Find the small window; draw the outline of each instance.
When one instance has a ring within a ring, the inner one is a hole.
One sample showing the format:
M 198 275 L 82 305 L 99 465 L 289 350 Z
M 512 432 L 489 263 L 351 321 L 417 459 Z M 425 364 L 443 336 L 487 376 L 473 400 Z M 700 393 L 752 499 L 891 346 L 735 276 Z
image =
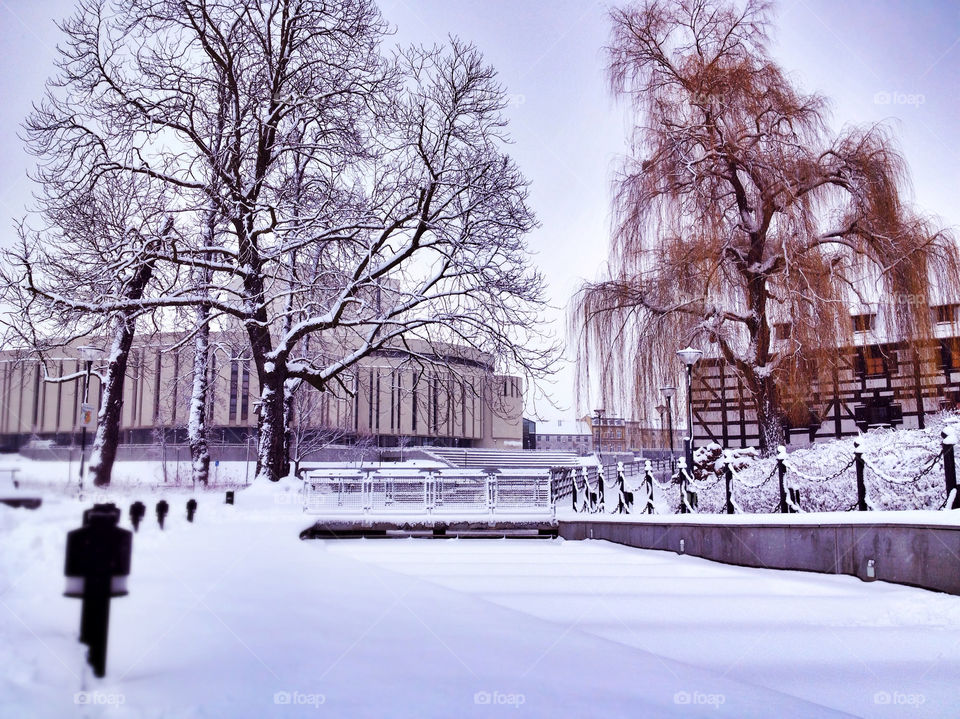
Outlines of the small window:
M 951 324 L 956 320 L 958 304 L 948 304 L 946 305 L 940 305 L 932 307 L 931 309 L 934 321 L 939 324 Z
M 857 355 L 858 373 L 867 377 L 890 376 L 896 374 L 897 366 L 895 353 L 891 350 L 884 352 L 879 345 L 870 345 L 859 350 Z
M 953 371 L 960 370 L 960 338 L 948 338 L 941 340 L 941 351 L 943 369 Z
M 860 314 L 852 316 L 853 328 L 855 332 L 865 332 L 872 331 L 875 326 L 876 314 Z
M 774 333 L 774 340 L 781 341 L 791 339 L 792 335 L 792 323 L 788 322 L 781 323 L 776 323 L 773 325 Z

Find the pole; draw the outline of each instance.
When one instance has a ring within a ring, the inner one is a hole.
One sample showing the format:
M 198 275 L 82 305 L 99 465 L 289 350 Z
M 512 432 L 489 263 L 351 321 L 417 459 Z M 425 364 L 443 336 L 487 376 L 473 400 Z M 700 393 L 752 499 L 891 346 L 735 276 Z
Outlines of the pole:
M 666 397 L 667 409 L 668 429 L 670 449 L 670 470 L 671 476 L 675 471 L 674 440 L 672 417 L 672 398 L 669 396 Z
M 779 508 L 781 515 L 790 512 L 787 502 L 787 496 L 785 483 L 786 467 L 786 453 L 785 446 L 778 446 L 776 458 L 779 481 Z
M 727 514 L 734 514 L 735 510 L 732 499 L 732 485 L 733 477 L 732 460 L 728 451 L 724 449 L 724 470 L 725 492 L 725 510 Z
M 688 364 L 687 367 L 687 427 L 687 435 L 685 439 L 685 450 L 687 466 L 692 473 L 693 469 L 693 423 L 692 400 L 692 364 Z
M 947 427 L 942 430 L 942 437 L 943 459 L 945 478 L 946 492 L 945 509 L 957 509 L 960 505 L 957 495 L 956 466 L 955 459 L 955 446 L 957 438 L 952 428 Z
M 81 451 L 79 469 L 79 490 L 82 495 L 83 489 L 83 479 L 85 463 L 85 451 L 87 432 L 86 423 L 81 426 Z M 83 398 L 82 403 L 84 405 L 88 403 L 89 387 L 92 368 L 92 359 L 86 359 L 86 370 L 84 380 Z
M 865 475 L 865 463 L 863 459 L 861 440 L 858 438 L 854 443 L 855 462 L 856 468 L 857 502 L 857 507 L 858 511 L 868 511 L 868 507 L 866 501 L 866 491 L 864 473 Z

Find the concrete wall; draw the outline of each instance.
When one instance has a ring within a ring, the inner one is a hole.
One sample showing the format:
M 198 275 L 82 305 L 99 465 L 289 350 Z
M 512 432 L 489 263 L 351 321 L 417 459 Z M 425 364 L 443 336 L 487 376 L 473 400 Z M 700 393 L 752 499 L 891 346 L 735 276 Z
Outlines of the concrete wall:
M 565 539 L 603 539 L 634 547 L 679 552 L 680 540 L 684 540 L 684 553 L 717 561 L 741 566 L 797 570 L 850 575 L 867 580 L 868 560 L 874 559 L 877 579 L 960 595 L 960 527 L 895 524 L 779 524 L 661 523 L 647 522 L 639 523 L 562 521 L 558 533 Z

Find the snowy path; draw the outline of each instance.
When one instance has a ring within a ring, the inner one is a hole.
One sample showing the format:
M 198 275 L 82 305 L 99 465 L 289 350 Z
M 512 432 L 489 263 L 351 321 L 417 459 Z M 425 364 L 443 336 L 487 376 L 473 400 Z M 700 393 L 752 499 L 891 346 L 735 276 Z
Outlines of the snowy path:
M 0 508 L 0 717 L 489 717 L 659 717 L 663 716 L 798 717 L 838 716 L 837 709 L 861 716 L 947 716 L 960 704 L 951 669 L 960 658 L 960 598 L 836 577 L 733 568 L 671 554 L 628 549 L 604 543 L 531 540 L 366 540 L 301 542 L 295 538 L 305 519 L 286 502 L 259 504 L 244 491 L 233 508 L 201 495 L 197 525 L 182 519 L 184 495 L 172 497 L 168 532 L 159 532 L 151 516 L 135 540 L 130 596 L 113 602 L 108 678 L 97 682 L 83 668 L 81 648 L 75 640 L 80 602 L 61 597 L 64 532 L 78 525 L 81 504 L 52 498 L 37 513 Z M 885 691 L 892 702 L 924 697 L 920 707 L 875 704 L 875 693 Z M 90 704 L 75 704 L 75 694 L 84 688 Z

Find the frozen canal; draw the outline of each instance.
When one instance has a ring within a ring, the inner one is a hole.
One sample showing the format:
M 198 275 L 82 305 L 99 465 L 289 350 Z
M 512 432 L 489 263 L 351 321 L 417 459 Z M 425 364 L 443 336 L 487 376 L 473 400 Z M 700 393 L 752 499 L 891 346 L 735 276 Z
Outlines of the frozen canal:
M 0 717 L 488 717 L 662 717 L 954 716 L 960 703 L 955 667 L 960 663 L 960 598 L 852 578 L 727 567 L 698 559 L 595 542 L 531 540 L 360 540 L 300 542 L 296 535 L 306 522 L 292 503 L 242 492 L 234 508 L 202 495 L 196 524 L 186 524 L 181 507 L 187 495 L 166 495 L 173 508 L 164 533 L 150 514 L 135 541 L 129 596 L 113 602 L 107 678 L 92 679 L 75 638 L 80 602 L 62 597 L 64 532 L 78 525 L 82 504 L 52 497 L 36 512 L 0 508 Z

